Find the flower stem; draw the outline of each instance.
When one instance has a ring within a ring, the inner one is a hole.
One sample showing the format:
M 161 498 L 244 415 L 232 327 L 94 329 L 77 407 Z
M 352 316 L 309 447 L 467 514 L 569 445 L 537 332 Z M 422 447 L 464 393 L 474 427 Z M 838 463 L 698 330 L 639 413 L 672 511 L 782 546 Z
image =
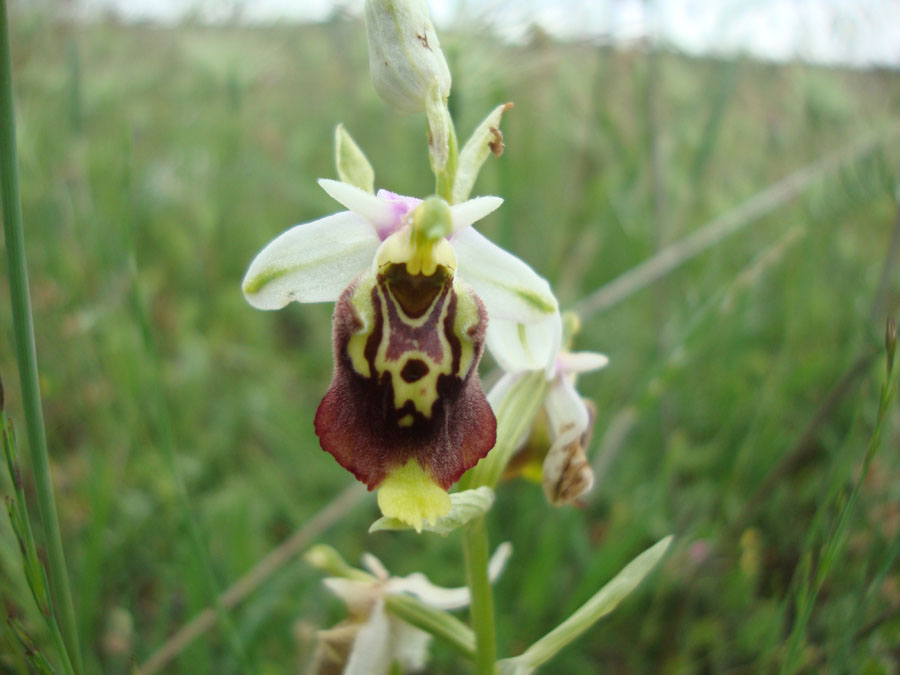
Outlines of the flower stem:
M 76 673 L 83 672 L 73 604 L 52 484 L 40 393 L 31 307 L 25 259 L 25 252 L 17 169 L 10 46 L 6 0 L 0 0 L 0 189 L 7 256 L 14 334 L 23 408 L 30 450 L 29 454 L 47 550 L 49 575 L 55 609 L 69 658 Z
M 463 543 L 467 580 L 471 595 L 471 606 L 470 610 L 471 622 L 476 638 L 476 653 L 475 658 L 476 672 L 480 675 L 491 675 L 495 672 L 496 650 L 496 641 L 492 592 L 488 575 L 489 543 L 484 517 L 477 518 L 464 528 Z

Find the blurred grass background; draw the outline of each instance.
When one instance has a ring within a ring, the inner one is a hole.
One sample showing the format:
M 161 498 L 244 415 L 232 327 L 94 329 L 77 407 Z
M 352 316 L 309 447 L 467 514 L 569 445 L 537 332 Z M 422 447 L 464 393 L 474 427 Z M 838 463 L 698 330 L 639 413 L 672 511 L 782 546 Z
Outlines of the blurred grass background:
M 515 557 L 495 589 L 501 654 L 515 654 L 563 619 L 638 552 L 671 531 L 678 536 L 672 554 L 637 593 L 548 667 L 548 672 L 757 672 L 778 669 L 794 621 L 796 596 L 854 482 L 873 427 L 883 375 L 883 325 L 900 305 L 900 278 L 889 252 L 897 234 L 900 163 L 895 126 L 900 99 L 899 73 L 691 58 L 663 51 L 558 43 L 536 32 L 529 44 L 510 47 L 474 30 L 441 36 L 454 76 L 452 104 L 461 138 L 498 102 L 516 103 L 503 122 L 506 153 L 486 166 L 474 193 L 503 195 L 506 204 L 478 227 L 551 280 L 565 308 L 796 170 L 875 132 L 885 139 L 654 284 L 587 318 L 575 347 L 609 354 L 607 371 L 582 378 L 579 389 L 598 404 L 592 455 L 601 474 L 583 508 L 551 509 L 535 485 L 515 481 L 504 485 L 488 522 L 493 542 L 512 541 Z M 330 380 L 330 305 L 292 306 L 274 314 L 253 311 L 238 286 L 252 255 L 286 227 L 339 210 L 314 182 L 332 176 L 332 131 L 342 121 L 371 158 L 378 186 L 416 196 L 432 191 L 422 118 L 394 116 L 369 84 L 363 24 L 342 17 L 312 26 L 231 27 L 70 24 L 47 12 L 18 7 L 12 23 L 23 208 L 49 444 L 88 671 L 127 673 L 209 603 L 207 570 L 192 549 L 165 448 L 174 449 L 219 589 L 225 589 L 341 492 L 352 480 L 316 443 L 311 417 Z M 799 662 L 806 671 L 896 673 L 900 659 L 900 462 L 896 406 L 860 497 L 845 547 L 816 602 Z M 293 558 L 230 614 L 255 673 L 301 671 L 313 645 L 312 631 L 342 619 L 343 608 L 320 585 L 320 574 Z M 371 550 L 397 575 L 423 569 L 439 584 L 464 584 L 458 538 L 364 533 L 377 509 L 367 497 L 317 540 L 331 543 L 350 561 Z M 0 540 L 0 595 L 49 653 L 49 644 L 27 593 L 15 540 L 4 518 Z M 163 673 L 230 673 L 239 670 L 218 626 L 185 648 Z M 0 364 L 9 412 L 20 426 L 9 305 L 2 302 Z M 4 632 L 0 669 L 27 673 L 17 643 Z M 467 672 L 445 648 L 436 644 L 433 672 Z

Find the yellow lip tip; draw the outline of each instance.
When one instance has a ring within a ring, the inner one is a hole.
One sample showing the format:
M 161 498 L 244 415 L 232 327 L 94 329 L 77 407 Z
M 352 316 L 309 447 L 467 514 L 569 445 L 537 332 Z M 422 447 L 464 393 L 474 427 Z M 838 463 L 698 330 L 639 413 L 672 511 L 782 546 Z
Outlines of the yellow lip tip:
M 417 461 L 413 459 L 393 472 L 384 481 L 379 489 L 377 497 L 378 504 L 384 516 L 402 521 L 414 528 L 417 532 L 421 532 L 426 521 L 433 524 L 441 517 L 449 513 L 451 504 L 449 494 L 434 482 L 432 478 L 423 470 Z

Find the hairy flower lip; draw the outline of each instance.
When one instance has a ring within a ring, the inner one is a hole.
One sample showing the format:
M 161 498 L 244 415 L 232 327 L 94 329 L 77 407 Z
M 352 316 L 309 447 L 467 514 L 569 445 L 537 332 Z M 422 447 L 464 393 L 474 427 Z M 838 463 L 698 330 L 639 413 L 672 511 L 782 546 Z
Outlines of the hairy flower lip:
M 412 320 L 402 314 L 383 276 L 369 273 L 347 287 L 336 306 L 333 327 L 335 367 L 332 383 L 316 413 L 314 426 L 322 447 L 371 490 L 379 486 L 394 472 L 415 459 L 433 482 L 445 491 L 494 446 L 497 423 L 480 387 L 476 367 L 483 351 L 486 316 L 482 303 L 468 287 L 449 276 L 424 317 Z M 425 370 L 420 378 L 402 378 L 410 359 L 423 361 Z

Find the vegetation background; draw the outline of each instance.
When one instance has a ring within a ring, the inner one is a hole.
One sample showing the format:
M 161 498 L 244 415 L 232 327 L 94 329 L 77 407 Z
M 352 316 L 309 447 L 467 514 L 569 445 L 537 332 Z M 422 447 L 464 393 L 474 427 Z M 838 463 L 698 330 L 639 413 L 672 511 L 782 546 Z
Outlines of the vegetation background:
M 551 663 L 552 672 L 752 672 L 777 670 L 794 644 L 804 671 L 897 673 L 900 662 L 900 414 L 892 407 L 839 553 L 803 627 L 797 612 L 855 481 L 874 428 L 884 371 L 883 324 L 900 306 L 900 147 L 897 142 L 900 77 L 894 70 L 858 70 L 688 57 L 651 48 L 558 43 L 537 31 L 526 45 L 509 46 L 474 28 L 441 36 L 454 76 L 452 104 L 462 139 L 496 103 L 515 102 L 503 123 L 506 153 L 486 166 L 474 193 L 503 195 L 506 204 L 478 228 L 551 279 L 564 307 L 585 310 L 576 348 L 607 352 L 611 366 L 579 382 L 598 407 L 593 448 L 598 484 L 580 508 L 548 508 L 539 487 L 517 479 L 503 485 L 488 521 L 492 542 L 512 541 L 515 557 L 495 588 L 501 654 L 512 655 L 562 620 L 637 553 L 670 532 L 677 541 L 661 568 L 613 614 Z M 464 584 L 458 538 L 365 532 L 378 511 L 371 496 L 346 499 L 351 477 L 318 448 L 311 417 L 330 380 L 330 305 L 292 306 L 274 314 L 255 311 L 243 300 L 238 283 L 255 251 L 287 227 L 340 209 L 315 184 L 316 177 L 333 177 L 332 128 L 342 121 L 373 161 L 377 186 L 416 196 L 432 191 L 421 117 L 397 117 L 370 84 L 363 25 L 340 14 L 320 26 L 243 26 L 76 24 L 40 7 L 18 6 L 12 20 L 22 196 L 43 394 L 55 482 L 85 659 L 90 672 L 123 673 L 146 661 L 189 620 L 342 493 L 348 506 L 304 541 L 333 544 L 351 563 L 370 550 L 398 575 L 423 570 L 438 584 Z M 314 646 L 314 630 L 336 624 L 345 611 L 320 585 L 321 573 L 291 555 L 228 613 L 254 673 L 301 671 Z M 18 547 L 6 520 L 0 526 L 0 596 L 48 655 L 53 653 L 25 584 Z M 643 287 L 626 285 L 584 304 L 575 303 L 713 221 L 712 237 L 700 253 Z M 233 673 L 239 667 L 219 624 L 174 652 L 167 673 Z M 0 302 L 0 364 L 8 413 L 22 428 L 8 301 Z M 0 638 L 0 671 L 27 673 L 20 646 L 7 630 Z M 434 672 L 467 672 L 442 645 L 434 645 Z M 208 561 L 191 545 L 188 522 L 197 523 Z M 186 487 L 190 508 L 180 499 L 176 472 Z M 819 162 L 850 147 L 840 163 Z

